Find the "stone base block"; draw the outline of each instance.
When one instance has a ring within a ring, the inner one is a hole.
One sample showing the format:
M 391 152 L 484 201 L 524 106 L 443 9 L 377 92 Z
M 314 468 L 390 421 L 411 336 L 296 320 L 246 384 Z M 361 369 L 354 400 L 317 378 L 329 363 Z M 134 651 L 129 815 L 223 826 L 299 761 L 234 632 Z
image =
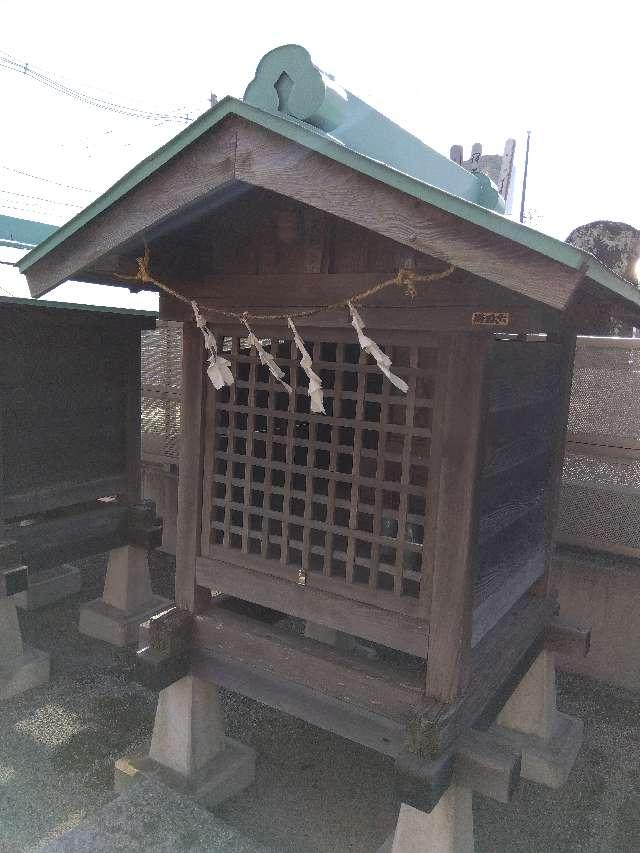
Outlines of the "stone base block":
M 114 772 L 114 790 L 120 794 L 131 784 L 146 779 L 154 779 L 179 792 L 192 798 L 206 807 L 212 807 L 239 793 L 251 784 L 255 777 L 255 751 L 250 747 L 231 738 L 225 737 L 225 748 L 192 777 L 187 777 L 153 760 L 147 755 L 138 755 L 116 761 Z
M 63 564 L 49 570 L 30 575 L 28 589 L 14 596 L 14 600 L 17 606 L 26 610 L 34 610 L 54 603 L 79 592 L 82 584 L 80 569 L 70 564 Z
M 168 600 L 155 595 L 142 610 L 135 612 L 120 610 L 107 604 L 101 599 L 96 599 L 83 605 L 80 609 L 79 628 L 80 633 L 98 639 L 116 646 L 136 645 L 138 641 L 139 626 L 157 613 L 170 607 L 172 603 Z
M 15 658 L 9 663 L 0 664 L 0 701 L 4 700 L 37 686 L 49 682 L 50 662 L 48 654 L 25 644 L 23 654 Z
M 495 726 L 495 730 L 518 751 L 522 752 L 522 777 L 534 782 L 553 788 L 559 788 L 565 783 L 574 764 L 583 739 L 583 724 L 582 720 L 558 712 L 553 736 L 547 740 L 528 734 L 521 733 L 501 726 Z

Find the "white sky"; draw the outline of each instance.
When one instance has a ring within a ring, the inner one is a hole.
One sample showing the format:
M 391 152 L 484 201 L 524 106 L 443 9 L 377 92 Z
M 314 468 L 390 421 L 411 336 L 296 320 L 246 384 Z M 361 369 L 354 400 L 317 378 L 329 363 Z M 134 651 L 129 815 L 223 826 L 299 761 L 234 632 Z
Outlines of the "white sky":
M 107 4 L 34 0 L 27 6 L 0 0 L 0 51 L 91 95 L 146 110 L 197 115 L 209 106 L 209 94 L 241 96 L 262 55 L 279 44 L 297 42 L 308 48 L 315 63 L 335 76 L 341 84 L 446 155 L 451 144 L 480 142 L 486 153 L 501 152 L 507 136 L 517 138 L 517 181 L 521 180 L 526 130 L 533 130 L 526 204 L 534 226 L 563 240 L 575 226 L 597 219 L 622 220 L 640 228 L 640 179 L 634 154 L 638 138 L 637 66 L 640 8 L 637 0 L 538 2 L 433 3 L 396 1 L 393 5 L 326 0 L 322 4 L 285 1 L 265 3 L 246 0 L 243 4 L 138 2 L 114 0 Z M 137 163 L 185 126 L 117 116 L 68 98 L 0 66 L 0 213 L 61 224 Z M 154 308 L 157 299 L 149 295 L 129 295 L 126 290 L 68 283 L 46 298 Z M 26 282 L 9 267 L 0 266 L 0 289 L 28 296 Z M 77 189 L 36 180 L 10 170 L 27 172 Z M 1 249 L 3 260 L 14 260 L 17 254 Z

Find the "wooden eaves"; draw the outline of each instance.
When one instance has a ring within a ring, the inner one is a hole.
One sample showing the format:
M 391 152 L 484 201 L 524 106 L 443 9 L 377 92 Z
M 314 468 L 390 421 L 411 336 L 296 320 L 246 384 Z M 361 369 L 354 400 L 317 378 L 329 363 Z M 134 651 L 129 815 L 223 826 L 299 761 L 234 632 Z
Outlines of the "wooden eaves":
M 39 297 L 69 278 L 126 286 L 118 276 L 122 271 L 121 261 L 140 253 L 144 238 L 179 227 L 180 222 L 200 207 L 223 205 L 230 196 L 252 187 L 267 189 L 360 225 L 416 250 L 443 260 L 559 311 L 565 310 L 582 280 L 603 303 L 618 303 L 634 316 L 640 309 L 640 293 L 586 253 L 412 177 L 345 147 L 320 130 L 280 114 L 273 114 L 228 97 L 126 175 L 101 197 L 21 259 L 19 269 L 26 275 L 32 295 Z

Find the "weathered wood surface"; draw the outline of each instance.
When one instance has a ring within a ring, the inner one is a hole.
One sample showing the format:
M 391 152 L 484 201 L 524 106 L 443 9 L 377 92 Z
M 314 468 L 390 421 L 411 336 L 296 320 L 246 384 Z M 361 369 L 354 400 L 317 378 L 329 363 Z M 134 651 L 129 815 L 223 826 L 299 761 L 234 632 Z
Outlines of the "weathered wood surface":
M 384 610 L 311 587 L 303 587 L 286 580 L 256 572 L 246 568 L 221 561 L 200 557 L 197 561 L 197 582 L 202 585 L 285 613 L 321 623 L 330 627 L 425 658 L 427 649 L 427 623 L 408 616 Z
M 585 656 L 589 653 L 591 642 L 591 628 L 572 624 L 565 621 L 556 616 L 549 622 L 545 634 L 545 646 L 548 650 L 571 656 Z
M 141 338 L 139 334 L 131 338 L 126 349 L 127 364 L 126 369 L 126 421 L 125 426 L 126 448 L 127 499 L 130 505 L 138 504 L 141 499 Z
M 201 200 L 214 189 L 223 187 L 234 179 L 236 132 L 231 124 L 225 123 L 207 134 L 128 193 L 124 197 L 66 240 L 28 270 L 28 279 L 32 296 L 39 296 L 105 256 L 109 252 L 135 237 L 139 238 L 148 229 L 158 226 L 171 215 Z M 118 273 L 128 272 L 117 268 Z
M 5 518 L 29 516 L 97 498 L 127 492 L 127 465 L 134 479 L 139 462 L 139 354 L 140 330 L 153 324 L 154 317 L 80 309 L 52 308 L 0 300 L 0 405 L 4 420 L 0 440 Z M 127 428 L 131 436 L 131 449 L 127 458 Z M 127 386 L 129 376 L 133 387 Z
M 443 702 L 455 701 L 466 686 L 469 670 L 473 584 L 472 568 L 478 521 L 476 487 L 482 441 L 482 429 L 486 408 L 484 389 L 485 364 L 490 340 L 459 334 L 451 340 L 445 381 L 446 397 L 441 421 L 434 430 L 441 445 L 439 455 L 437 499 L 428 657 L 429 661 L 426 684 L 427 695 Z
M 415 754 L 410 763 L 427 761 L 427 773 L 436 772 L 431 760 L 450 759 L 459 752 L 465 753 L 469 768 L 475 762 L 478 779 L 484 771 L 489 775 L 482 785 L 494 785 L 495 796 L 509 798 L 517 772 L 517 762 L 511 757 L 481 746 L 482 737 L 468 736 L 475 724 L 488 725 L 506 701 L 538 651 L 556 604 L 527 595 L 474 651 L 470 683 L 458 702 L 445 705 L 423 697 L 422 669 L 358 658 L 274 626 L 215 607 L 196 618 L 194 660 L 195 671 L 203 677 L 219 679 L 224 686 L 390 755 Z
M 204 448 L 203 443 L 205 394 L 204 351 L 201 332 L 193 323 L 185 323 L 183 330 L 183 367 L 182 428 L 180 454 L 180 474 L 178 486 L 178 503 L 175 595 L 177 607 L 193 610 L 195 606 L 196 588 L 196 560 L 200 551 L 203 467 Z
M 489 234 L 481 228 L 381 184 L 274 134 L 239 120 L 235 174 L 239 180 L 275 191 L 385 235 L 403 244 L 454 264 L 556 308 L 564 308 L 576 288 L 575 272 L 526 248 Z
M 520 780 L 521 756 L 506 740 L 495 734 L 471 729 L 463 733 L 447 751 L 436 759 L 426 759 L 405 751 L 400 753 L 396 760 L 398 794 L 403 802 L 423 811 L 430 811 L 453 782 L 482 795 L 506 803 L 511 800 Z
M 557 608 L 555 601 L 526 594 L 482 640 L 472 651 L 469 678 L 465 691 L 455 703 L 440 703 L 427 700 L 421 714 L 410 732 L 410 750 L 426 757 L 434 757 L 447 750 L 463 732 L 473 727 L 484 715 L 495 716 L 514 688 L 536 652 L 536 644 L 541 644 L 546 624 Z
M 562 474 L 565 451 L 577 333 L 575 325 L 568 323 L 557 336 L 559 369 L 557 379 L 557 400 L 556 405 L 550 415 L 551 427 L 550 431 L 549 478 L 546 496 L 544 540 L 545 550 L 545 575 L 540 594 L 548 594 L 551 581 L 551 564 L 555 550 L 558 522 L 558 508 L 562 483 Z
M 278 676 L 257 670 L 244 661 L 238 661 L 235 655 L 231 658 L 212 655 L 199 651 L 194 653 L 192 660 L 192 674 L 200 678 L 209 680 L 226 689 L 248 697 L 339 735 L 385 755 L 396 756 L 401 749 L 404 741 L 404 727 L 381 715 L 366 712 L 361 709 L 327 696 L 318 691 L 312 692 L 301 685 Z
M 127 508 L 122 504 L 112 503 L 93 503 L 36 517 L 32 522 L 24 526 L 10 524 L 6 526 L 5 535 L 18 542 L 19 548 L 24 560 L 34 572 L 46 569 L 64 562 L 111 550 L 127 543 Z
M 4 517 L 9 518 L 34 514 L 40 514 L 59 507 L 84 503 L 98 498 L 126 494 L 127 488 L 127 480 L 124 473 L 111 477 L 105 477 L 97 480 L 75 481 L 63 481 L 50 486 L 34 487 L 27 492 L 7 495 L 4 500 Z
M 226 610 L 218 605 L 195 620 L 195 648 L 208 650 L 215 654 L 246 662 L 256 669 L 276 675 L 333 698 L 381 715 L 405 725 L 422 697 L 423 686 L 420 668 L 409 672 L 394 664 L 372 661 L 343 653 L 330 646 Z

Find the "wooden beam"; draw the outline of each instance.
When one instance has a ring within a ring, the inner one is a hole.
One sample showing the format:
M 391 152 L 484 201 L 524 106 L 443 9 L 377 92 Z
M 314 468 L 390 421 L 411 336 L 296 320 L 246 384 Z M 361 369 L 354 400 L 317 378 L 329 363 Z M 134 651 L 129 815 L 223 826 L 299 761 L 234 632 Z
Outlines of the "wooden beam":
M 441 259 L 551 306 L 563 310 L 577 287 L 575 271 L 524 247 L 378 182 L 275 134 L 238 119 L 236 176 L 239 180 L 274 191 L 372 230 L 417 250 Z
M 133 331 L 129 336 L 127 343 L 127 381 L 126 392 L 127 396 L 126 407 L 126 461 L 127 499 L 131 507 L 141 501 L 141 353 L 141 336 L 140 332 Z
M 505 803 L 511 800 L 520 780 L 521 764 L 521 754 L 515 751 L 506 739 L 497 734 L 477 731 L 472 729 L 462 734 L 446 753 L 433 760 L 421 758 L 404 750 L 396 759 L 397 783 L 400 800 L 422 811 L 431 811 L 451 784 L 456 783 L 486 797 Z
M 207 195 L 233 181 L 236 141 L 236 132 L 233 121 L 227 121 L 211 130 L 109 208 L 63 242 L 30 268 L 26 274 L 31 294 L 39 297 L 62 282 L 76 275 L 114 249 L 127 242 L 140 237 L 149 229 L 158 227 L 171 216 L 204 199 Z
M 461 736 L 455 747 L 454 779 L 464 786 L 486 797 L 505 803 L 510 802 L 519 784 L 522 760 L 521 754 L 515 751 L 507 740 L 494 733 L 470 730 Z
M 205 389 L 204 352 L 201 332 L 191 321 L 183 324 L 182 345 L 182 398 L 180 455 L 179 468 L 175 591 L 176 604 L 180 608 L 194 610 L 196 599 L 196 560 L 200 551 L 199 544 L 201 529 L 202 487 L 204 450 L 203 445 Z
M 478 516 L 476 495 L 486 398 L 484 384 L 485 368 L 490 342 L 489 337 L 475 337 L 469 334 L 458 334 L 451 339 L 445 383 L 447 393 L 441 422 L 433 432 L 443 444 L 434 450 L 439 463 L 438 473 L 436 533 L 434 552 L 426 689 L 427 695 L 443 702 L 454 702 L 465 688 L 469 672 L 471 647 L 473 584 L 473 548 L 477 536 Z
M 558 610 L 554 599 L 525 595 L 511 610 L 482 640 L 473 650 L 467 687 L 458 700 L 450 703 L 435 702 L 427 698 L 410 731 L 408 745 L 409 750 L 425 757 L 434 758 L 447 751 L 463 733 L 473 727 L 488 727 L 511 694 L 539 651 L 548 620 Z
M 194 647 L 200 650 L 207 650 L 215 655 L 247 661 L 254 669 L 271 672 L 285 679 L 302 685 L 312 691 L 320 691 L 329 696 L 403 724 L 412 716 L 413 709 L 422 697 L 421 675 L 417 670 L 404 670 L 397 665 L 363 658 L 347 654 L 331 646 L 226 609 L 215 605 L 195 620 Z
M 406 330 L 456 332 L 468 332 L 478 335 L 486 335 L 488 331 L 507 333 L 525 333 L 535 331 L 553 332 L 559 327 L 559 318 L 553 316 L 541 306 L 532 308 L 501 303 L 505 313 L 509 315 L 508 326 L 482 326 L 473 321 L 479 310 L 479 304 L 434 307 L 410 303 L 396 307 L 371 306 L 367 301 L 366 308 L 367 328 L 372 331 Z M 331 329 L 344 325 L 345 311 L 333 311 L 296 319 L 296 325 L 306 330 L 310 328 Z M 250 305 L 252 314 L 295 314 L 306 309 L 308 304 L 281 304 L 277 309 L 263 301 L 253 302 L 249 299 L 230 308 L 241 313 Z M 189 308 L 172 297 L 160 294 L 160 316 L 161 320 L 184 321 L 189 317 Z M 226 329 L 238 325 L 236 320 L 216 316 L 214 309 L 221 303 L 206 296 L 197 299 L 204 315 L 209 317 L 216 328 Z M 270 323 L 282 333 L 286 328 L 286 321 L 282 320 Z M 257 320 L 253 325 L 262 330 L 265 324 Z M 262 279 L 264 289 L 271 285 L 268 280 Z
M 197 582 L 202 585 L 263 606 L 305 619 L 320 621 L 324 625 L 424 658 L 426 653 L 428 625 L 423 621 L 317 589 L 308 584 L 304 587 L 290 581 L 218 560 L 201 557 L 197 560 Z
M 543 575 L 535 588 L 540 595 L 548 595 L 551 588 L 551 566 L 555 551 L 558 522 L 558 509 L 562 484 L 562 475 L 565 452 L 577 336 L 575 326 L 571 323 L 566 323 L 557 336 L 559 345 L 559 358 L 558 395 L 555 410 L 552 415 L 553 421 L 549 463 L 551 471 L 546 490 L 544 544 L 545 550 Z
M 591 641 L 591 627 L 574 625 L 563 620 L 556 616 L 550 620 L 545 633 L 545 647 L 549 650 L 572 656 L 583 657 L 589 653 Z

